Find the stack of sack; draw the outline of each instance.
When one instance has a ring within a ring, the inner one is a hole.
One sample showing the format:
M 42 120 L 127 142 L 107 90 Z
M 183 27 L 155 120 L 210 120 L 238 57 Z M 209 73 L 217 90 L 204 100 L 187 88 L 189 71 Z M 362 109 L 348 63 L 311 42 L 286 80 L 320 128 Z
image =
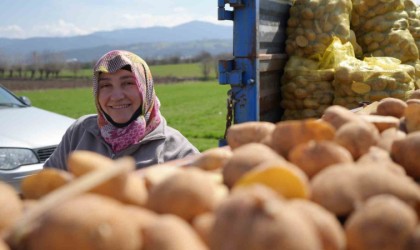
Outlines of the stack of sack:
M 367 57 L 363 61 L 356 59 L 349 59 L 341 62 L 335 69 L 333 85 L 334 89 L 334 99 L 333 104 L 340 105 L 352 109 L 356 108 L 365 102 L 369 103 L 377 101 L 390 97 L 406 100 L 414 88 L 415 71 L 413 67 L 405 64 L 401 64 L 399 60 L 391 57 Z
M 328 106 L 336 104 L 349 108 L 353 108 L 388 97 L 392 97 L 404 100 L 410 95 L 413 90 L 420 87 L 420 69 L 418 44 L 420 44 L 420 21 L 417 6 L 410 0 L 389 0 L 385 3 L 380 0 L 296 0 L 290 9 L 287 32 L 286 51 L 289 57 L 281 82 L 282 88 L 282 107 L 284 111 L 283 120 L 313 118 L 319 117 Z M 332 77 L 324 77 L 326 71 L 334 73 Z M 322 86 L 316 85 L 320 82 Z

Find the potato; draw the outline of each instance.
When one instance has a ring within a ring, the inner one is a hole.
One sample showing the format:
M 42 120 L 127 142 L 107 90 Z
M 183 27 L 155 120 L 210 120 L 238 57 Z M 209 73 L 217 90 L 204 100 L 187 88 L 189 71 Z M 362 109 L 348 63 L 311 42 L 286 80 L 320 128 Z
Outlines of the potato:
M 345 229 L 347 240 L 349 250 L 355 249 L 360 250 L 367 249 L 365 250 L 403 249 L 407 243 L 415 229 L 417 222 L 417 217 L 413 209 L 405 203 L 394 196 L 390 195 L 379 195 L 370 198 L 358 209 L 349 217 L 345 224 Z
M 304 171 L 307 176 L 311 178 L 315 175 L 320 171 L 325 168 L 336 163 L 347 162 L 353 162 L 353 158 L 349 151 L 345 148 L 336 143 L 329 141 L 310 141 L 310 142 L 298 145 L 292 149 L 289 153 L 288 157 L 289 161 L 297 166 Z
M 23 210 L 23 205 L 16 190 L 10 185 L 4 182 L 0 181 L 0 220 L 0 235 L 12 226 L 13 226 L 18 219 L 22 216 Z
M 265 186 L 255 185 L 233 190 L 231 195 L 222 202 L 215 212 L 215 218 L 214 225 L 211 231 L 209 244 L 211 250 L 230 249 L 239 249 L 243 250 L 254 249 L 264 250 L 283 249 L 293 249 L 297 250 L 304 249 L 322 249 L 322 243 L 315 229 L 302 214 L 291 207 L 286 205 L 278 196 Z
M 142 250 L 185 250 L 187 249 L 204 250 L 208 249 L 204 243 L 190 225 L 186 222 L 180 218 L 176 216 L 167 214 L 159 216 L 153 223 L 147 225 L 143 228 L 144 244 Z
M 325 110 L 323 116 L 320 118 L 324 121 L 329 123 L 337 130 L 343 125 L 351 121 L 360 121 L 361 119 L 358 115 L 352 112 L 348 109 L 342 106 L 336 105 L 332 105 Z
M 0 250 L 10 250 L 10 249 L 6 243 L 1 239 L 0 240 Z
M 226 135 L 226 139 L 229 146 L 233 149 L 245 144 L 252 142 L 261 143 L 265 141 L 268 136 L 270 136 L 275 127 L 274 123 L 259 121 L 251 121 L 242 123 L 235 124 L 228 128 Z
M 234 188 L 259 184 L 269 187 L 275 191 L 281 196 L 287 198 L 308 198 L 310 192 L 309 187 L 308 178 L 304 172 L 296 166 L 283 160 L 268 160 L 258 165 L 253 169 L 243 175 L 235 184 Z
M 420 245 L 420 224 L 418 224 L 415 230 L 414 230 L 410 236 L 410 237 L 405 246 L 404 250 L 417 250 L 419 245 Z
M 215 214 L 211 212 L 207 213 L 206 213 L 199 215 L 193 220 L 192 225 L 194 229 L 206 245 L 209 245 L 209 241 L 210 233 L 214 224 L 215 218 Z
M 147 190 L 151 189 L 159 183 L 169 177 L 178 172 L 182 171 L 182 169 L 177 166 L 173 165 L 170 163 L 165 163 L 156 165 L 141 169 L 135 172 L 135 173 L 139 175 L 144 179 Z
M 39 200 L 29 199 L 23 199 L 22 201 L 23 209 L 24 213 L 31 209 L 39 203 Z
M 211 211 L 215 208 L 221 198 L 218 192 L 217 184 L 208 176 L 204 170 L 193 168 L 189 168 L 174 174 L 169 178 L 167 178 L 152 188 L 149 193 L 149 198 L 147 202 L 147 207 L 152 210 L 158 213 L 167 213 L 176 215 L 190 222 L 198 215 Z
M 27 236 L 26 241 L 28 249 L 71 249 L 88 250 L 99 249 L 103 250 L 110 249 L 134 249 L 132 250 L 140 249 L 142 245 L 142 240 L 139 236 L 137 229 L 137 225 L 134 220 L 125 213 L 122 204 L 115 200 L 101 195 L 87 193 L 68 200 L 49 211 L 43 217 L 38 227 Z
M 38 199 L 60 187 L 68 183 L 73 179 L 73 175 L 66 171 L 52 168 L 46 168 L 32 175 L 26 177 L 22 180 L 21 185 L 21 193 L 25 199 Z
M 396 174 L 405 175 L 406 175 L 406 172 L 404 168 L 398 164 L 394 162 L 389 154 L 389 152 L 379 147 L 373 146 L 372 146 L 367 153 L 362 156 L 357 160 L 356 164 L 357 166 L 366 167 L 371 167 L 382 168 L 390 171 Z
M 391 156 L 394 161 L 404 167 L 408 175 L 418 180 L 420 179 L 420 162 L 418 158 L 420 146 L 420 131 L 418 131 L 410 134 L 406 137 L 402 139 L 396 140 L 393 142 L 391 150 Z
M 404 112 L 405 123 L 408 134 L 416 131 L 420 131 L 420 100 L 414 99 L 416 100 L 411 100 L 407 101 L 408 104 Z
M 323 170 L 313 177 L 310 182 L 311 188 L 311 199 L 338 216 L 344 216 L 348 215 L 360 204 L 372 196 L 382 194 L 390 194 L 395 196 L 413 206 L 420 201 L 420 187 L 412 179 L 407 176 L 394 173 L 386 169 L 371 167 L 358 167 L 353 163 L 341 163 L 329 167 Z
M 113 165 L 113 160 L 107 157 L 101 155 L 97 153 L 89 151 L 79 150 L 81 151 L 75 151 L 70 154 L 68 158 L 68 168 L 69 172 L 73 174 L 76 178 L 84 175 L 92 171 L 108 168 Z M 118 196 L 119 192 L 124 189 L 127 179 L 127 175 L 120 175 L 116 177 L 93 189 L 92 192 L 98 193 L 104 195 L 114 197 Z
M 220 147 L 216 148 L 211 148 L 205 151 L 194 160 L 190 163 L 190 165 L 198 167 L 204 170 L 214 170 L 221 169 L 232 156 L 233 154 L 230 148 L 226 147 Z
M 400 119 L 397 118 L 392 116 L 369 115 L 360 115 L 360 116 L 362 119 L 363 120 L 374 125 L 380 133 L 381 132 L 390 128 L 399 128 L 400 124 Z
M 113 164 L 113 160 L 110 158 L 99 154 L 92 151 L 82 150 L 77 150 L 79 151 L 74 151 L 69 155 L 68 160 L 68 171 L 77 177 L 81 176 L 92 171 L 104 168 L 108 168 L 109 166 Z
M 420 89 L 417 89 L 413 91 L 412 92 L 409 97 L 408 99 L 420 99 Z
M 147 225 L 151 224 L 152 223 L 157 219 L 159 215 L 151 210 L 145 208 L 132 205 L 125 205 L 123 208 L 130 218 L 136 222 L 140 228 L 140 229 Z
M 151 225 L 153 223 L 157 220 L 159 215 L 156 213 L 148 209 L 137 206 L 131 205 L 125 205 L 124 207 L 123 205 L 124 214 L 125 212 L 130 219 L 135 223 L 136 227 L 137 237 L 141 240 L 143 246 L 143 229 L 147 226 Z
M 206 173 L 215 183 L 219 184 L 223 184 L 223 176 L 221 171 L 206 171 Z
M 375 115 L 377 111 L 377 107 L 379 104 L 379 102 L 377 101 L 373 101 L 368 104 L 364 104 L 360 107 L 350 110 L 351 112 L 356 114 L 357 115 Z M 364 73 L 360 71 L 362 78 Z
M 124 187 L 120 192 L 118 196 L 116 196 L 112 197 L 126 204 L 130 204 L 140 206 L 145 206 L 146 203 L 148 198 L 148 191 L 146 187 L 145 181 L 139 176 L 133 173 L 129 173 L 127 177 L 126 183 Z
M 335 215 L 316 203 L 305 200 L 299 199 L 294 199 L 288 203 L 292 208 L 298 211 L 315 227 L 320 239 L 321 239 L 324 250 L 342 250 L 346 249 L 346 239 L 344 231 L 338 220 Z
M 133 174 L 123 174 L 125 175 L 120 175 L 100 185 L 93 188 L 90 192 L 108 196 L 125 203 L 142 206 L 145 205 L 147 198 L 147 192 L 146 185 L 143 179 Z M 70 154 L 68 160 L 68 165 L 69 171 L 77 177 L 82 176 L 92 171 L 100 171 L 109 167 L 113 167 L 114 161 L 111 159 L 94 152 L 86 151 L 75 151 Z
M 376 145 L 380 138 L 378 130 L 372 125 L 368 123 L 362 122 L 349 122 L 340 127 L 337 131 L 335 135 L 334 142 L 342 146 L 348 150 L 356 161 L 357 159 L 368 151 L 370 147 Z
M 420 100 L 418 99 L 408 99 L 407 101 L 406 99 L 407 106 L 412 103 L 417 104 L 419 104 L 420 102 Z
M 377 146 L 389 152 L 391 152 L 391 148 L 394 141 L 400 139 L 402 139 L 406 137 L 406 133 L 396 128 L 390 128 L 381 132 L 379 140 L 377 144 Z
M 235 149 L 232 156 L 226 163 L 222 170 L 223 179 L 223 183 L 230 188 L 242 175 L 254 168 L 259 164 L 267 160 L 274 159 L 285 159 L 279 155 L 272 149 L 270 147 L 260 143 L 249 143 Z
M 299 120 L 295 120 L 278 122 L 272 134 L 270 145 L 276 152 L 284 157 L 287 157 L 290 150 L 295 146 L 301 143 L 305 143 L 312 140 L 318 141 L 325 140 L 333 140 L 335 135 L 335 128 L 330 124 L 326 122 L 321 120 L 317 120 L 310 118 L 311 119 Z
M 389 97 L 383 99 L 379 101 L 376 112 L 377 115 L 386 116 L 392 116 L 398 118 L 402 118 L 400 117 L 404 116 L 404 111 L 407 106 L 406 102 L 400 99 Z

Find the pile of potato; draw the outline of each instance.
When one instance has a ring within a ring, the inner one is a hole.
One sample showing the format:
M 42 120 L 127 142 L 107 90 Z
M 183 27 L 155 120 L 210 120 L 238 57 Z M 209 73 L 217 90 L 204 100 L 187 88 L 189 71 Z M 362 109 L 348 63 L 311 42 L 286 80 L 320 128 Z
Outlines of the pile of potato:
M 334 91 L 334 99 L 333 104 L 344 106 L 350 109 L 359 107 L 361 103 L 366 102 L 371 103 L 389 97 L 397 98 L 402 100 L 406 100 L 410 94 L 415 88 L 414 79 L 416 79 L 414 67 L 401 63 L 394 58 L 388 57 L 377 58 L 373 57 L 367 58 L 363 61 L 357 59 L 351 60 L 349 59 L 341 62 L 334 70 L 334 79 L 332 83 Z
M 317 118 L 321 117 L 326 108 L 332 105 L 339 105 L 351 109 L 359 107 L 364 103 L 370 103 L 381 100 L 388 97 L 396 98 L 405 101 L 416 87 L 415 79 L 420 80 L 416 76 L 416 70 L 413 66 L 405 64 L 401 64 L 399 60 L 391 57 L 376 57 L 366 58 L 362 61 L 351 56 L 340 62 L 333 68 L 319 69 L 319 64 L 312 60 L 296 57 L 291 57 L 288 61 L 285 67 L 281 86 L 282 98 L 281 105 L 284 109 L 283 120 L 287 120 L 313 118 Z
M 288 120 L 293 119 L 316 117 L 320 117 L 325 109 L 332 104 L 334 96 L 334 91 L 332 87 L 332 82 L 334 78 L 334 70 L 330 69 L 318 70 L 318 64 L 312 60 L 295 57 L 290 57 L 285 67 L 281 85 L 282 99 L 281 105 L 285 110 L 283 118 Z
M 411 0 L 405 0 L 404 2 L 405 8 L 406 13 L 407 11 L 408 18 L 407 16 L 409 28 L 408 29 L 414 39 L 416 45 L 419 50 L 420 48 L 420 13 L 418 13 L 417 9 L 417 5 Z
M 355 33 L 358 42 L 362 47 L 365 56 L 385 56 L 397 58 L 404 63 L 409 62 L 416 62 L 419 58 L 419 52 L 414 39 L 409 29 L 408 13 L 405 9 L 405 1 L 408 6 L 410 1 L 400 0 L 387 1 L 386 5 L 382 0 L 358 0 L 353 2 L 353 9 L 350 24 Z
M 385 98 L 355 112 L 338 105 L 327 107 L 321 119 L 309 119 L 275 122 L 249 122 L 232 125 L 227 132 L 228 146 L 210 149 L 197 156 L 157 165 L 133 172 L 134 161 L 128 157 L 112 160 L 92 152 L 76 151 L 69 156 L 69 172 L 52 169 L 46 169 L 23 180 L 21 199 L 9 185 L 0 183 L 0 235 L 0 249 L 144 249 L 175 250 L 179 249 L 246 250 L 300 249 L 357 250 L 393 249 L 412 250 L 420 248 L 420 162 L 417 157 L 420 149 L 420 89 L 406 101 L 395 98 Z
M 416 42 L 420 35 L 420 21 L 417 6 L 412 0 L 360 0 L 346 1 L 300 0 L 294 2 L 290 9 L 290 15 L 287 26 L 286 52 L 289 56 L 281 82 L 281 89 L 282 99 L 281 106 L 284 110 L 283 120 L 319 118 L 327 106 L 334 105 L 340 105 L 350 109 L 359 107 L 363 103 L 368 103 L 380 100 L 387 97 L 397 98 L 405 101 L 412 90 L 420 88 L 420 71 L 419 50 Z M 339 30 L 330 31 L 325 29 L 331 26 Z M 335 47 L 336 39 L 340 42 L 341 48 Z M 326 75 L 331 76 L 330 71 L 334 72 L 334 76 L 326 78 Z M 305 65 L 310 65 L 309 69 L 303 70 Z
M 289 55 L 294 55 L 305 58 L 312 58 L 319 59 L 332 41 L 333 36 L 339 37 L 344 42 L 350 41 L 350 16 L 352 8 L 352 0 L 296 0 L 290 10 L 290 16 L 287 25 L 286 53 Z
M 135 161 L 128 156 L 115 161 L 95 153 L 87 151 L 75 151 L 68 157 L 69 172 L 53 169 L 46 169 L 24 179 L 22 183 L 22 200 L 14 190 L 6 184 L 1 183 L 0 188 L 2 192 L 0 203 L 0 234 L 3 239 L 0 244 L 0 249 L 23 249 L 134 249 L 207 249 L 206 245 L 190 224 L 196 216 L 213 210 L 221 199 L 227 194 L 227 189 L 220 184 L 218 179 L 205 173 L 205 171 L 197 168 L 184 169 L 171 166 L 159 165 L 138 173 L 134 171 Z
M 411 0 L 393 0 L 389 1 L 375 0 L 295 0 L 290 9 L 290 15 L 287 25 L 286 53 L 290 55 L 319 60 L 335 36 L 344 43 L 351 42 L 359 59 L 365 56 L 395 57 L 405 63 L 416 63 L 420 57 L 416 39 L 419 35 L 418 28 L 419 21 L 417 13 L 416 4 Z
M 420 10 L 418 6 L 411 0 L 406 0 L 404 1 L 405 7 L 405 11 L 407 12 L 408 16 L 409 30 L 415 42 L 416 46 L 419 51 L 419 55 L 420 53 Z M 414 75 L 416 76 L 415 81 L 416 88 L 420 88 L 420 62 L 417 60 L 413 62 L 409 62 L 406 64 L 412 65 L 415 69 L 416 74 Z

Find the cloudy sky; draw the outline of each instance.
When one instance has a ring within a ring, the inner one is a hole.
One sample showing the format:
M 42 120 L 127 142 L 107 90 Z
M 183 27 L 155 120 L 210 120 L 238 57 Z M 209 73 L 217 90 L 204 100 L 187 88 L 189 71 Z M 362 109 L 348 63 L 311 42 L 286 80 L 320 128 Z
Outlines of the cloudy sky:
M 111 30 L 123 28 L 149 27 L 152 26 L 173 26 L 194 20 L 198 20 L 207 21 L 219 24 L 227 24 L 228 21 L 217 21 L 217 0 L 96 0 L 0 0 L 0 38 L 25 38 L 37 36 L 69 36 L 86 34 L 101 30 Z
M 231 25 L 232 21 L 217 21 L 217 6 L 218 0 L 83 0 L 0 0 L 0 38 L 23 38 L 45 36 L 68 36 L 88 34 L 97 31 L 125 28 L 147 27 L 154 26 L 173 26 L 194 20 L 201 20 L 225 25 Z M 419 4 L 420 0 L 414 0 Z

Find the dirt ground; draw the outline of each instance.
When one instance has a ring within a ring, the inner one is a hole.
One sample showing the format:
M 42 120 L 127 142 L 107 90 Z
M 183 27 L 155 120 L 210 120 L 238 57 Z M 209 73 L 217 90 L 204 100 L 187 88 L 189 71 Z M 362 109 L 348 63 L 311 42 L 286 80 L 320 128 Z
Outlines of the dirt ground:
M 0 80 L 0 84 L 1 84 L 7 88 L 12 91 L 23 90 L 35 90 L 40 89 L 61 88 L 68 88 L 87 87 L 91 86 L 91 80 L 87 79 L 67 80 L 58 80 L 60 79 L 54 80 L 21 80 L 15 79 L 17 80 Z
M 92 79 L 59 79 L 37 80 L 15 79 L 0 79 L 0 84 L 12 91 L 25 90 L 49 89 L 54 88 L 69 88 L 88 87 L 92 86 Z M 165 77 L 160 78 L 154 78 L 154 84 L 167 84 L 180 82 L 191 81 L 198 81 L 202 79 L 198 78 L 185 78 Z

